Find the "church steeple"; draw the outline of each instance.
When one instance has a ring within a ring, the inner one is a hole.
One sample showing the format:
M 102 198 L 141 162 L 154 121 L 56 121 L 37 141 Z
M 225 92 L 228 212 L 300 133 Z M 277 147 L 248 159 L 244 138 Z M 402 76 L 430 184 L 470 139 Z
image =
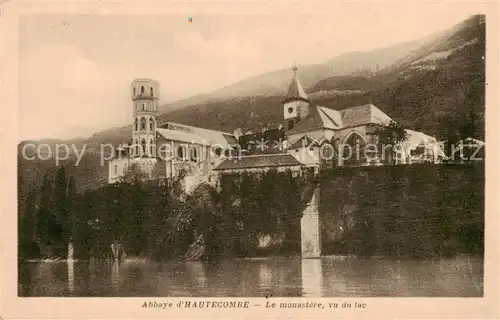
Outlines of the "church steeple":
M 293 74 L 293 78 L 290 84 L 287 94 L 284 99 L 283 102 L 284 103 L 296 100 L 302 100 L 309 103 L 309 99 L 297 77 L 297 71 L 298 69 L 295 63 L 294 63 L 292 67 Z
M 286 132 L 291 129 L 299 122 L 307 116 L 309 112 L 310 101 L 301 84 L 297 77 L 297 71 L 298 69 L 295 63 L 292 65 L 293 77 L 287 93 L 283 101 L 284 113 L 285 127 Z

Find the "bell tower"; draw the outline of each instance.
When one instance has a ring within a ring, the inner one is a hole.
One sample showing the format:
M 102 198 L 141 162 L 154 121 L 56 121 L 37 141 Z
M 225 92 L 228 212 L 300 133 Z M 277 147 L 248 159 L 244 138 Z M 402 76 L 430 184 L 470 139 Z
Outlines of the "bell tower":
M 309 113 L 310 101 L 302 86 L 297 78 L 297 74 L 296 73 L 298 69 L 295 63 L 292 68 L 293 74 L 293 78 L 288 90 L 286 97 L 283 101 L 284 115 L 284 127 L 286 132 L 292 129 L 299 122 L 306 117 Z
M 158 119 L 159 83 L 152 79 L 136 79 L 132 81 L 131 92 L 133 104 L 133 124 L 132 141 L 133 147 L 132 154 L 136 157 L 141 157 L 152 158 L 156 157 L 156 130 Z

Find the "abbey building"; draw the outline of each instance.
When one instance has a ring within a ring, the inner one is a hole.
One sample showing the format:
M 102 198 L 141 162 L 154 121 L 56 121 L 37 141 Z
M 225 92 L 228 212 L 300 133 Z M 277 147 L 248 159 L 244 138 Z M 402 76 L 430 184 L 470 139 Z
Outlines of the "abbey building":
M 282 102 L 283 114 L 283 123 L 278 127 L 255 133 L 242 134 L 237 132 L 229 133 L 201 128 L 172 122 L 159 123 L 158 111 L 159 93 L 159 83 L 151 79 L 137 79 L 132 82 L 131 95 L 133 108 L 132 135 L 129 143 L 120 145 L 116 150 L 115 156 L 109 163 L 109 183 L 118 182 L 132 164 L 137 164 L 145 174 L 151 177 L 174 177 L 181 171 L 185 172 L 187 185 L 195 186 L 201 182 L 210 180 L 220 172 L 259 171 L 271 169 L 299 171 L 303 168 L 318 168 L 323 160 L 336 153 L 341 160 L 340 165 L 383 165 L 387 161 L 380 152 L 368 157 L 358 150 L 370 144 L 377 145 L 377 131 L 389 123 L 391 118 L 375 106 L 370 104 L 355 106 L 341 110 L 335 110 L 316 105 L 309 98 L 296 75 L 297 68 L 293 67 L 293 76 L 287 93 Z M 443 155 L 441 148 L 436 148 L 436 139 L 416 131 L 406 130 L 407 137 L 400 152 L 397 161 L 401 163 L 420 161 L 435 161 Z

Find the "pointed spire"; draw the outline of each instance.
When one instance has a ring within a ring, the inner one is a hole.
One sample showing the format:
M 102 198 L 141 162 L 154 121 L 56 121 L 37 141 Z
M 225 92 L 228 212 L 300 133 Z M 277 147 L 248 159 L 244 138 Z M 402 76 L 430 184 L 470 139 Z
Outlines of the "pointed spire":
M 295 65 L 295 61 L 292 67 L 292 70 L 294 74 L 292 81 L 289 87 L 288 92 L 284 100 L 284 102 L 295 100 L 302 100 L 309 101 L 308 97 L 298 79 L 297 78 L 296 73 L 298 69 L 296 63 Z

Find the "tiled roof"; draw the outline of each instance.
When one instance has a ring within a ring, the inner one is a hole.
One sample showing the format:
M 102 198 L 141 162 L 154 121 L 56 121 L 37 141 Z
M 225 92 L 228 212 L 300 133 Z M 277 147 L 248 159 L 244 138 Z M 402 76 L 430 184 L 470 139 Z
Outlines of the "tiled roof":
M 320 111 L 321 111 L 338 127 L 342 127 L 343 123 L 341 114 L 336 110 L 324 107 L 319 107 Z
M 289 145 L 287 149 L 296 149 L 305 147 L 318 146 L 319 146 L 319 142 L 316 140 L 306 135 L 305 135 L 301 137 L 301 138 Z
M 212 130 L 190 126 L 176 123 L 169 122 L 162 125 L 157 130 L 164 138 L 178 141 L 187 142 L 194 141 L 205 142 L 202 144 L 210 145 L 214 145 L 219 144 L 225 146 L 229 144 L 237 144 L 237 140 L 232 134 L 219 131 Z
M 289 135 L 292 134 L 312 131 L 320 129 L 334 129 L 341 129 L 340 116 L 335 115 L 336 110 L 331 110 L 331 112 L 325 112 L 323 107 L 316 106 L 311 108 L 309 114 L 293 128 L 287 132 Z
M 192 133 L 160 128 L 156 129 L 158 135 L 168 140 L 170 140 L 187 143 L 194 144 L 206 145 L 207 146 L 213 144 L 206 138 L 201 137 L 198 135 Z
M 405 129 L 407 136 L 407 140 L 402 143 L 408 149 L 413 150 L 420 146 L 428 145 L 429 146 L 436 145 L 436 150 L 439 156 L 445 156 L 444 152 L 439 146 L 439 144 L 435 138 L 427 135 L 423 133 L 412 130 Z
M 342 117 L 342 123 L 343 127 L 351 127 L 363 125 L 368 124 L 377 124 L 384 125 L 391 121 L 391 118 L 389 117 L 378 108 L 370 103 L 366 105 L 358 106 L 345 109 L 339 111 Z
M 289 87 L 289 89 L 285 98 L 284 101 L 294 100 L 298 99 L 309 100 L 308 97 L 299 81 L 296 76 L 294 76 L 291 83 Z
M 221 170 L 239 169 L 256 168 L 267 168 L 278 167 L 295 166 L 299 166 L 302 164 L 292 155 L 283 153 L 281 154 L 255 155 L 249 156 L 244 156 L 231 159 L 230 158 L 226 159 L 218 166 L 214 170 L 220 171 Z

